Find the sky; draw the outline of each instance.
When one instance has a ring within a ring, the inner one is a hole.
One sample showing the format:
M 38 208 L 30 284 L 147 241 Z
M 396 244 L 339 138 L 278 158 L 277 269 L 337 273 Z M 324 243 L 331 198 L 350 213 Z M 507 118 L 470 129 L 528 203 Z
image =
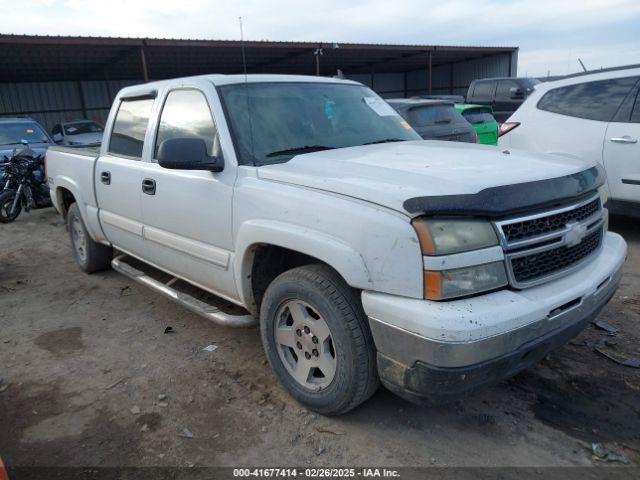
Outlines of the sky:
M 0 33 L 55 35 L 77 35 L 207 39 L 239 39 L 238 17 L 242 15 L 245 40 L 264 40 L 491 46 L 520 46 L 518 69 L 519 76 L 561 75 L 580 71 L 579 57 L 588 69 L 640 63 L 640 0 L 451 0 L 407 0 L 403 1 L 375 0 L 364 1 L 320 0 L 313 2 L 286 0 L 257 1 L 177 0 L 0 0 Z

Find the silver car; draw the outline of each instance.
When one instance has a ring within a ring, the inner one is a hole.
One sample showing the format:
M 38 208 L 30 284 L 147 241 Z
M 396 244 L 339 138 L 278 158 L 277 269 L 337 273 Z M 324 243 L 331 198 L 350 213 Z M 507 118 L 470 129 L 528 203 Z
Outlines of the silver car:
M 94 121 L 88 120 L 78 120 L 74 121 L 55 125 L 52 130 L 52 137 L 55 143 L 62 145 L 100 145 L 102 138 L 103 126 Z

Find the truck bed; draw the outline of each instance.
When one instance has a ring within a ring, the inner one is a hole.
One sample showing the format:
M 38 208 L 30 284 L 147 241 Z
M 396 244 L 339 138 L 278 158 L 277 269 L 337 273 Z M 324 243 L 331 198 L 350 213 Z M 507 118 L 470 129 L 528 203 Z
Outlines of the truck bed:
M 48 148 L 48 152 L 55 151 L 69 153 L 77 155 L 88 156 L 94 158 L 99 155 L 100 147 L 99 145 L 91 146 L 59 146 L 55 145 Z

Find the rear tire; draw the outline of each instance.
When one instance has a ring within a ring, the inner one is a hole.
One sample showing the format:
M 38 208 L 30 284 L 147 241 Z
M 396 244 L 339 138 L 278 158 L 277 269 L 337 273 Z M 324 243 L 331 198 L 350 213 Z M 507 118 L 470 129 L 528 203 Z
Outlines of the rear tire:
M 67 219 L 67 223 L 72 247 L 77 264 L 81 269 L 87 273 L 93 273 L 111 268 L 111 262 L 113 255 L 113 250 L 111 247 L 95 242 L 90 236 L 82 219 L 77 203 L 73 203 L 68 210 Z
M 19 215 L 22 209 L 22 203 L 20 200 L 18 203 L 15 211 L 13 215 L 10 214 L 11 209 L 15 198 L 17 193 L 15 190 L 6 190 L 0 194 L 0 223 L 10 223 L 14 221 Z
M 326 265 L 315 264 L 295 268 L 279 275 L 267 288 L 261 306 L 261 334 L 266 355 L 279 381 L 294 398 L 311 410 L 327 415 L 337 415 L 345 413 L 368 399 L 377 390 L 379 383 L 376 362 L 376 352 L 366 316 L 362 308 L 357 291 L 348 286 L 338 273 Z

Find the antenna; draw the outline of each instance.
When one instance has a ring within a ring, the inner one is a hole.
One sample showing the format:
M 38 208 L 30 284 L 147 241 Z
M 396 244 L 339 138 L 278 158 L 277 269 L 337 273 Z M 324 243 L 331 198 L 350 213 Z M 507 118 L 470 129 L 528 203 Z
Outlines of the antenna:
M 245 51 L 244 40 L 243 31 L 242 16 L 239 16 L 240 39 L 241 45 L 242 58 L 244 74 L 245 76 L 245 81 L 246 83 L 247 69 Z
M 578 58 L 578 62 L 579 62 L 584 72 L 587 72 L 588 71 L 583 62 L 580 58 Z
M 251 147 L 251 156 L 255 165 L 254 142 L 251 109 L 249 103 L 249 95 L 248 86 L 247 69 L 243 31 L 242 16 L 239 16 L 240 39 L 241 45 L 242 58 L 245 81 L 244 83 L 245 97 L 245 102 L 247 110 L 247 115 L 249 124 L 249 128 Z

